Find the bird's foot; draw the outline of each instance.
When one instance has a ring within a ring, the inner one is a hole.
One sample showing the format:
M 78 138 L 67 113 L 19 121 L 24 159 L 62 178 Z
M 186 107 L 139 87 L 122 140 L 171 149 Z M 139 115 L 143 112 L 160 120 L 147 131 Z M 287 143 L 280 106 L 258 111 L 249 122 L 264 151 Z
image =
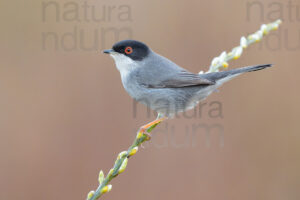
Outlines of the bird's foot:
M 155 126 L 156 126 L 164 120 L 168 118 L 165 117 L 161 117 L 163 118 L 158 118 L 155 120 L 145 125 L 140 128 L 138 134 L 142 135 L 146 135 L 146 140 L 150 140 L 151 139 L 151 135 L 150 133 Z
M 141 127 L 139 131 L 139 133 L 144 134 L 142 135 L 146 135 L 146 139 L 147 141 L 151 139 L 151 134 L 149 133 L 147 128 Z

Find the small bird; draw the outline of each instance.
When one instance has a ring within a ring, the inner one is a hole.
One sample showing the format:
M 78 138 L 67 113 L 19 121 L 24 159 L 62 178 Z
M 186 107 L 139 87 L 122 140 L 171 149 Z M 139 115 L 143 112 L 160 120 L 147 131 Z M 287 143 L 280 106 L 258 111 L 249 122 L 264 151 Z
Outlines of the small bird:
M 147 129 L 156 124 L 168 118 L 172 118 L 175 114 L 189 110 L 195 107 L 199 102 L 203 100 L 224 83 L 241 74 L 248 72 L 260 70 L 272 66 L 270 64 L 251 66 L 235 69 L 225 71 L 200 74 L 193 73 L 183 68 L 166 58 L 156 53 L 145 44 L 135 40 L 124 40 L 114 44 L 112 49 L 105 50 L 102 52 L 108 54 L 114 59 L 116 66 L 120 73 L 122 82 L 125 89 L 133 99 L 149 107 L 158 113 L 157 119 L 141 127 L 139 131 L 140 131 L 148 135 Z

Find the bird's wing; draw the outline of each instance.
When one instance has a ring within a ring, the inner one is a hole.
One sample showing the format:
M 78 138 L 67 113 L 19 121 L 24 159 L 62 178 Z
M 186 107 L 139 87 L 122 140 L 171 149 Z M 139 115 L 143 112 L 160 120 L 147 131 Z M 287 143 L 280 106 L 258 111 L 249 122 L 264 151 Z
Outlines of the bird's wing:
M 177 88 L 193 86 L 202 85 L 210 85 L 214 84 L 214 82 L 207 79 L 203 78 L 198 74 L 196 74 L 189 72 L 185 70 L 180 70 L 182 71 L 174 71 L 168 74 L 165 74 L 161 75 L 163 76 L 157 75 L 161 77 L 158 82 L 157 80 L 152 82 L 144 83 L 145 86 L 151 88 Z
M 211 85 L 216 82 L 209 80 L 205 78 L 200 74 L 195 74 L 190 72 L 183 68 L 182 68 L 166 58 L 159 55 L 152 53 L 150 59 L 141 64 L 141 67 L 137 71 L 136 77 L 139 83 L 149 88 L 177 88 L 193 86 L 202 85 Z

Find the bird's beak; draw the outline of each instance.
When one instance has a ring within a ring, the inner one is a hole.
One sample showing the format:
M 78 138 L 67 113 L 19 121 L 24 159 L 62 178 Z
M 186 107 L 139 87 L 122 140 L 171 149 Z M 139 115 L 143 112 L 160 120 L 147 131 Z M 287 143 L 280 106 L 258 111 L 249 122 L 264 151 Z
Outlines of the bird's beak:
M 110 54 L 114 52 L 114 50 L 112 49 L 106 49 L 108 50 L 104 50 L 103 53 L 108 54 Z

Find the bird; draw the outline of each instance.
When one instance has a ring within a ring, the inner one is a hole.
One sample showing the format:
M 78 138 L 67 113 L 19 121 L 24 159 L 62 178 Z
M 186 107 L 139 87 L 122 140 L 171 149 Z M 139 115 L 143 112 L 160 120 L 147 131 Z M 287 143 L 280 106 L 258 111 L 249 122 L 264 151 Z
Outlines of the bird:
M 193 73 L 181 67 L 170 60 L 156 53 L 144 43 L 136 40 L 122 40 L 114 44 L 111 49 L 104 50 L 103 53 L 108 54 L 112 57 L 115 62 L 116 67 L 120 73 L 122 83 L 124 88 L 131 97 L 137 101 L 149 107 L 153 110 L 157 112 L 157 118 L 153 121 L 145 125 L 140 127 L 139 131 L 151 137 L 147 130 L 151 127 L 167 119 L 172 118 L 177 114 L 194 108 L 201 101 L 202 101 L 226 82 L 244 73 L 265 69 L 273 65 L 267 64 L 243 67 L 225 71 L 206 73 Z

